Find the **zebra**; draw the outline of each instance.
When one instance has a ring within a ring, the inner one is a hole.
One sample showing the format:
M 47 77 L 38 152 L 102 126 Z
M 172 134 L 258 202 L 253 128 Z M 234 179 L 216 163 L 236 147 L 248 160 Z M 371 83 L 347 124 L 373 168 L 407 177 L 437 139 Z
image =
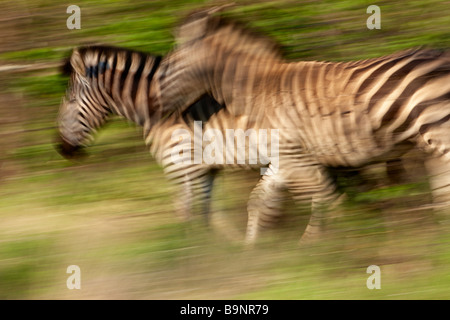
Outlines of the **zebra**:
M 171 149 L 175 143 L 170 139 L 170 133 L 180 128 L 189 129 L 188 123 L 192 114 L 207 120 L 208 116 L 223 107 L 210 97 L 206 95 L 193 104 L 183 117 L 177 118 L 173 116 L 163 118 L 152 110 L 148 95 L 154 74 L 160 64 L 162 57 L 122 48 L 107 46 L 87 46 L 74 49 L 62 68 L 63 73 L 70 76 L 67 92 L 61 103 L 57 121 L 58 126 L 57 149 L 63 156 L 70 159 L 81 156 L 85 148 L 93 141 L 95 134 L 107 121 L 112 114 L 118 115 L 144 127 L 144 138 L 157 162 L 162 166 L 170 181 L 178 188 L 175 206 L 176 213 L 183 220 L 189 220 L 196 202 L 203 206 L 201 210 L 206 213 L 209 209 L 208 202 L 215 172 L 213 168 L 197 165 L 193 171 L 188 167 L 170 165 L 170 159 L 165 152 Z
M 180 112 L 201 95 L 209 93 L 235 117 L 246 117 L 247 127 L 276 128 L 280 130 L 279 153 L 279 168 L 263 176 L 252 193 L 249 208 L 247 242 L 253 243 L 265 220 L 277 212 L 283 190 L 287 189 L 297 201 L 310 201 L 312 208 L 311 220 L 302 238 L 312 238 L 321 231 L 328 207 L 337 199 L 336 188 L 325 167 L 357 167 L 372 163 L 397 159 L 415 147 L 426 154 L 425 166 L 428 172 L 434 202 L 444 204 L 449 200 L 450 192 L 450 81 L 450 52 L 430 49 L 412 49 L 376 58 L 348 62 L 302 61 L 290 62 L 280 58 L 270 39 L 260 35 L 234 21 L 202 11 L 189 16 L 177 29 L 177 45 L 164 59 L 165 67 L 155 72 L 157 101 L 162 112 Z
M 63 67 L 63 73 L 68 74 L 70 78 L 66 94 L 61 103 L 57 121 L 58 130 L 57 141 L 57 149 L 65 158 L 74 158 L 81 155 L 83 151 L 93 140 L 96 132 L 107 122 L 111 115 L 118 115 L 143 127 L 143 135 L 145 143 L 150 146 L 150 152 L 163 169 L 170 182 L 177 187 L 176 211 L 183 221 L 191 219 L 193 208 L 200 206 L 201 213 L 207 219 L 210 209 L 211 195 L 214 178 L 219 170 L 229 168 L 258 169 L 265 166 L 269 160 L 257 158 L 255 162 L 247 158 L 242 162 L 235 161 L 229 162 L 225 161 L 230 153 L 233 157 L 234 145 L 222 154 L 223 159 L 214 163 L 183 161 L 194 157 L 198 147 L 195 137 L 196 129 L 204 130 L 213 129 L 225 134 L 227 130 L 245 128 L 242 124 L 246 122 L 246 117 L 234 117 L 229 113 L 224 104 L 220 104 L 207 94 L 201 96 L 181 113 L 171 113 L 163 112 L 159 105 L 160 98 L 156 74 L 166 71 L 165 58 L 123 48 L 96 45 L 75 48 Z M 247 143 L 244 152 L 245 156 L 249 156 L 251 145 Z M 174 159 L 174 150 L 183 150 L 181 156 Z M 181 139 L 186 134 L 194 139 Z

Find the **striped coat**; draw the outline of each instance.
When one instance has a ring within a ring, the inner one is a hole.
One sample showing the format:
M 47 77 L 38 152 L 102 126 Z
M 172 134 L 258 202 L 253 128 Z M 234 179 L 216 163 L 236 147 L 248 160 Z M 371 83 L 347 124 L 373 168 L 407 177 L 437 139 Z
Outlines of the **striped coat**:
M 119 115 L 143 127 L 144 140 L 158 163 L 162 165 L 168 178 L 177 188 L 175 199 L 178 214 L 185 219 L 190 219 L 192 208 L 199 206 L 206 216 L 209 212 L 211 192 L 216 171 L 225 168 L 260 168 L 268 165 L 268 160 L 255 145 L 251 146 L 249 140 L 252 132 L 246 137 L 247 132 L 246 117 L 234 117 L 220 104 L 208 95 L 202 95 L 180 114 L 163 112 L 159 107 L 158 88 L 156 74 L 166 71 L 165 59 L 143 53 L 120 48 L 101 46 L 77 47 L 64 66 L 65 72 L 71 76 L 66 95 L 61 104 L 58 118 L 59 138 L 59 150 L 66 157 L 74 157 L 93 140 L 96 131 L 103 126 L 111 114 Z M 222 150 L 215 148 L 208 154 L 214 142 L 208 140 L 207 132 L 217 133 L 217 137 L 228 138 L 229 130 L 236 130 L 231 137 L 235 142 L 239 128 L 247 142 L 240 150 L 238 143 L 229 144 Z M 195 158 L 199 150 L 200 156 L 213 155 L 212 162 L 202 156 L 198 163 Z M 251 154 L 258 154 L 256 158 L 250 159 Z M 270 143 L 263 146 L 270 150 Z M 201 135 L 199 139 L 195 136 L 199 131 Z
M 165 71 L 156 74 L 158 89 L 154 91 L 162 112 L 179 112 L 200 95 L 210 93 L 218 102 L 226 104 L 228 110 L 234 117 L 246 117 L 246 127 L 278 129 L 280 133 L 278 171 L 274 174 L 263 177 L 253 196 L 254 201 L 249 204 L 249 241 L 253 241 L 260 224 L 278 201 L 283 189 L 287 189 L 296 199 L 312 201 L 313 210 L 312 223 L 307 230 L 307 234 L 319 229 L 314 222 L 322 219 L 326 206 L 335 199 L 335 186 L 324 168 L 343 166 L 355 167 L 370 163 L 395 159 L 413 148 L 418 148 L 427 154 L 426 166 L 430 173 L 433 195 L 436 201 L 447 201 L 450 197 L 450 133 L 450 52 L 434 50 L 410 50 L 373 59 L 337 63 L 308 61 L 292 62 L 283 61 L 267 38 L 254 35 L 251 31 L 225 19 L 202 14 L 195 14 L 187 19 L 178 29 L 178 47 L 164 59 Z

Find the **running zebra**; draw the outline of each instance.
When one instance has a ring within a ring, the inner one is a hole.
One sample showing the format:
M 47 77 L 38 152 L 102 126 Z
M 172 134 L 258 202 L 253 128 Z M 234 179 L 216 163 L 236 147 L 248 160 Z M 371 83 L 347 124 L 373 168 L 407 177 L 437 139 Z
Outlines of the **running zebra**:
M 309 61 L 293 62 L 283 61 L 269 39 L 257 35 L 237 23 L 202 12 L 191 15 L 178 29 L 177 48 L 164 58 L 164 68 L 160 68 L 155 74 L 159 107 L 164 112 L 179 112 L 203 94 L 209 93 L 235 117 L 245 117 L 248 127 L 280 129 L 278 168 L 264 175 L 253 192 L 249 204 L 249 217 L 247 241 L 252 242 L 261 226 L 277 208 L 282 190 L 287 189 L 295 199 L 312 201 L 312 218 L 304 237 L 319 231 L 326 208 L 336 197 L 335 187 L 325 167 L 357 167 L 370 163 L 395 159 L 415 147 L 427 153 L 426 167 L 429 171 L 431 187 L 435 202 L 449 201 L 450 194 L 450 52 L 431 50 L 410 50 L 368 60 L 334 63 Z
M 64 72 L 70 76 L 69 86 L 61 104 L 58 119 L 58 149 L 62 155 L 69 158 L 75 157 L 93 140 L 95 132 L 103 126 L 111 114 L 115 114 L 134 122 L 143 127 L 144 139 L 156 161 L 162 166 L 167 177 L 179 189 L 176 197 L 178 214 L 184 219 L 190 219 L 192 208 L 201 206 L 201 210 L 206 217 L 209 211 L 211 192 L 215 173 L 221 168 L 236 167 L 249 169 L 265 167 L 269 162 L 270 153 L 258 150 L 258 145 L 249 143 L 256 137 L 242 124 L 246 124 L 246 117 L 232 117 L 224 106 L 218 103 L 208 95 L 199 96 L 182 114 L 162 112 L 156 74 L 163 74 L 167 69 L 163 58 L 125 49 L 105 46 L 90 46 L 74 49 L 64 68 Z M 209 155 L 213 155 L 212 159 L 202 159 L 195 161 L 197 155 L 204 156 L 214 143 L 206 143 L 209 138 L 228 137 L 230 130 L 234 130 L 232 138 L 233 142 L 240 131 L 244 139 L 248 139 L 248 143 L 240 147 L 237 143 L 227 144 L 226 149 L 214 148 Z M 208 132 L 216 133 L 216 137 L 206 137 Z M 271 150 L 270 140 L 264 147 Z M 274 206 L 274 197 L 267 200 Z M 259 157 L 250 158 L 259 153 Z M 200 139 L 195 138 L 200 134 Z
M 151 89 L 153 77 L 161 62 L 161 56 L 154 56 L 139 52 L 110 46 L 91 46 L 74 49 L 70 57 L 63 66 L 63 73 L 70 76 L 69 87 L 61 104 L 58 119 L 59 136 L 58 141 L 58 151 L 67 158 L 77 157 L 82 153 L 84 148 L 93 140 L 95 132 L 104 125 L 110 115 L 116 114 L 144 127 L 144 138 L 157 162 L 162 166 L 170 181 L 178 188 L 175 200 L 176 213 L 184 220 L 191 218 L 191 210 L 198 201 L 205 215 L 209 210 L 209 199 L 215 172 L 213 168 L 202 165 L 197 166 L 170 163 L 170 150 L 177 144 L 170 136 L 176 130 L 192 130 L 189 124 L 193 119 L 207 121 L 208 117 L 224 107 L 208 96 L 203 96 L 186 111 L 182 117 L 168 116 L 163 119 L 163 115 L 153 108 L 148 93 Z M 192 149 L 191 143 L 181 148 Z

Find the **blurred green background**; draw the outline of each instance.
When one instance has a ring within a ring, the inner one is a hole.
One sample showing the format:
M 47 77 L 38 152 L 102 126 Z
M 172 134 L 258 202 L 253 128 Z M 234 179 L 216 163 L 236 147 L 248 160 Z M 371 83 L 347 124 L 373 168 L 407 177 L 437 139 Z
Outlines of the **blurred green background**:
M 343 177 L 338 179 L 339 184 L 349 195 L 342 207 L 332 214 L 327 237 L 314 246 L 301 248 L 296 244 L 308 218 L 308 209 L 286 202 L 286 213 L 274 228 L 266 232 L 253 250 L 246 250 L 239 243 L 244 234 L 246 219 L 246 202 L 250 191 L 258 179 L 258 172 L 225 171 L 219 175 L 214 188 L 212 229 L 199 223 L 181 224 L 173 214 L 172 189 L 144 145 L 140 128 L 116 118 L 103 129 L 89 150 L 91 156 L 81 163 L 68 162 L 55 152 L 52 144 L 57 111 L 68 80 L 59 74 L 58 67 L 73 46 L 92 43 L 114 44 L 155 54 L 166 54 L 173 45 L 172 29 L 189 11 L 225 2 L 176 0 L 136 1 L 115 0 L 68 3 L 47 0 L 27 1 L 1 0 L 0 8 L 0 299 L 450 299 L 450 240 L 447 216 L 434 215 L 427 207 L 430 200 L 426 178 L 415 154 L 405 158 L 409 176 L 405 183 L 387 184 L 383 166 L 371 166 L 363 174 L 366 183 Z M 418 46 L 445 48 L 450 46 L 450 3 L 446 1 L 253 1 L 238 0 L 225 14 L 242 21 L 274 38 L 282 44 L 288 59 L 330 60 L 337 61 L 368 58 Z M 366 28 L 367 6 L 377 4 L 381 10 L 381 30 L 370 30 Z M 76 3 L 81 9 L 81 30 L 68 30 L 66 7 Z M 378 265 L 381 269 L 381 290 L 369 290 L 366 286 L 368 265 Z M 78 265 L 81 270 L 81 290 L 69 290 L 66 286 L 68 265 Z

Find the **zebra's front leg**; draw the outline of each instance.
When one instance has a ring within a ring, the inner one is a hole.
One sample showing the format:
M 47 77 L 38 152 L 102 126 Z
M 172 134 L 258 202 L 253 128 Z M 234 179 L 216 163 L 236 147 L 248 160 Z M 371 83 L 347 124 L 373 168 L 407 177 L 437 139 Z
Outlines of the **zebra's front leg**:
M 177 191 L 174 198 L 176 215 L 183 221 L 188 221 L 192 219 L 194 209 L 197 209 L 206 225 L 209 223 L 209 219 L 211 196 L 214 178 L 215 176 L 215 171 L 211 169 L 193 165 L 195 166 L 179 167 L 175 170 L 170 167 L 166 168 L 166 172 L 169 178 L 176 187 Z
M 194 181 L 194 199 L 197 201 L 202 219 L 203 219 L 206 225 L 210 226 L 211 212 L 211 199 L 214 180 L 216 174 L 216 170 L 212 169 L 205 172 L 199 177 Z
M 341 202 L 341 198 L 336 197 L 336 195 L 333 191 L 328 194 L 328 190 L 323 189 L 324 194 L 319 193 L 319 194 L 312 197 L 311 204 L 311 216 L 307 226 L 306 226 L 305 230 L 300 239 L 299 244 L 304 245 L 310 244 L 316 242 L 318 239 L 323 238 L 324 232 L 324 227 L 328 218 L 330 210 Z
M 248 215 L 247 232 L 246 230 L 245 244 L 250 246 L 254 244 L 261 229 L 272 225 L 279 216 L 283 202 L 286 198 L 286 194 L 284 184 L 282 178 L 277 174 L 273 174 L 270 167 L 269 168 L 252 191 L 247 205 Z
M 175 212 L 180 219 L 185 222 L 191 220 L 192 216 L 193 203 L 194 195 L 192 189 L 192 181 L 187 174 L 185 175 L 175 182 L 177 187 L 177 191 L 174 196 L 174 200 Z
M 288 191 L 292 194 L 294 200 L 300 202 L 311 201 L 311 216 L 308 224 L 300 240 L 301 245 L 312 243 L 319 239 L 323 234 L 324 223 L 328 217 L 327 212 L 340 201 L 339 195 L 336 191 L 336 187 L 333 181 L 329 176 L 327 171 L 322 165 L 315 163 L 313 159 L 309 159 L 305 157 L 296 162 L 292 161 L 284 165 L 284 168 L 280 169 L 281 174 L 285 176 L 284 180 Z

